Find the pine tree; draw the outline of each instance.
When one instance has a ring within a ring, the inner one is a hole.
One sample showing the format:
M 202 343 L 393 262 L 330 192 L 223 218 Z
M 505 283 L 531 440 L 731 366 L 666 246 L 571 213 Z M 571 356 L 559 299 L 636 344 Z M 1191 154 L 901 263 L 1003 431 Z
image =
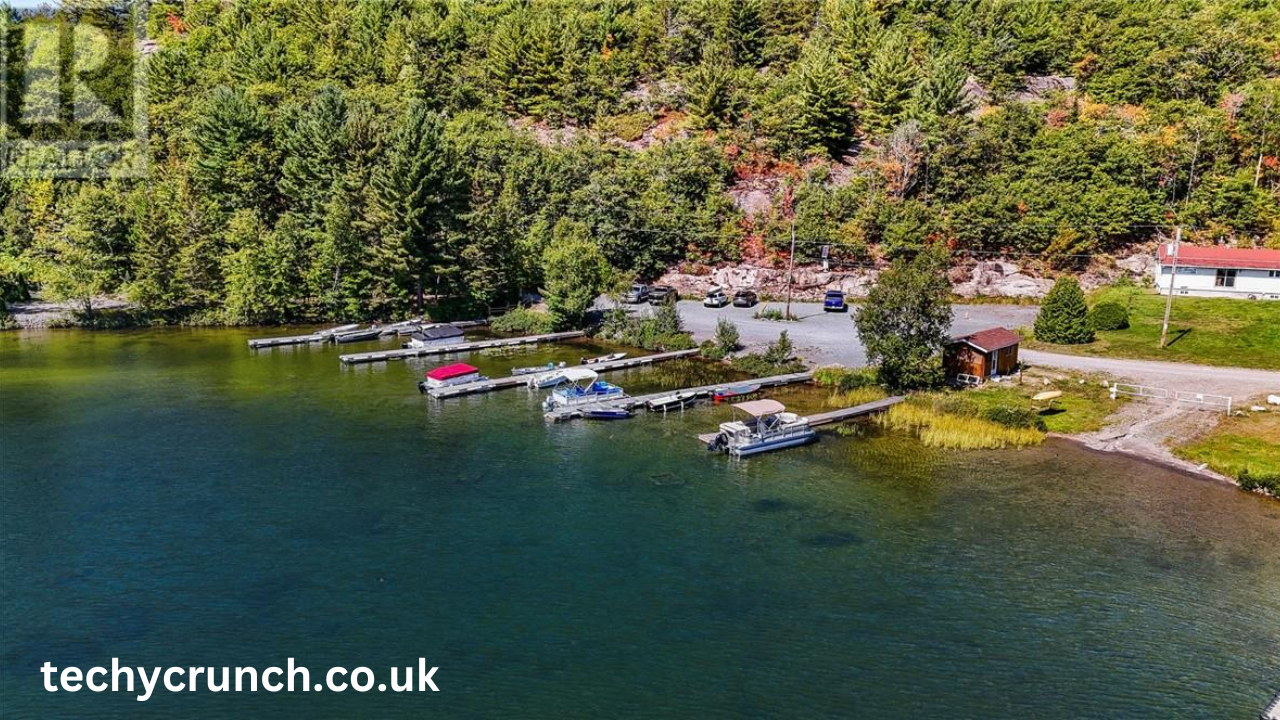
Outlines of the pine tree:
M 913 94 L 910 109 L 911 116 L 922 121 L 927 121 L 955 114 L 966 113 L 973 105 L 965 87 L 968 76 L 962 65 L 951 56 L 939 55 L 931 58 L 924 76 L 920 82 L 916 84 Z
M 1083 344 L 1092 342 L 1094 338 L 1094 331 L 1088 320 L 1088 310 L 1083 292 L 1075 278 L 1067 274 L 1058 278 L 1042 304 L 1034 326 L 1035 338 L 1040 341 L 1057 344 Z
M 764 29 L 762 19 L 762 0 L 730 0 L 727 17 L 727 37 L 734 59 L 739 65 L 756 66 L 761 62 L 764 42 Z
M 852 135 L 854 114 L 849 86 L 833 52 L 826 46 L 816 43 L 808 47 L 796 66 L 795 72 L 798 132 L 802 139 L 811 146 L 824 148 L 830 152 L 837 153 L 847 148 Z
M 370 272 L 392 274 L 381 285 L 383 290 L 403 298 L 412 290 L 420 293 L 431 275 L 438 279 L 455 269 L 447 265 L 450 259 L 445 243 L 447 231 L 465 198 L 457 175 L 454 155 L 445 136 L 443 118 L 416 102 L 410 105 L 401 121 L 392 133 L 384 162 L 372 178 L 378 213 L 384 222 L 383 239 L 371 261 L 377 264 Z
M 833 49 L 848 71 L 860 73 L 864 70 L 882 30 L 878 14 L 873 11 L 865 0 L 826 0 L 820 14 L 821 26 L 831 40 Z
M 276 171 L 278 154 L 273 150 L 265 112 L 241 92 L 221 85 L 210 94 L 194 124 L 192 134 L 197 150 L 192 162 L 192 175 L 229 209 L 270 205 Z
M 343 174 L 348 157 L 347 107 L 345 97 L 341 89 L 332 85 L 325 85 L 306 106 L 296 111 L 282 134 L 281 143 L 285 153 L 279 186 L 283 195 L 294 203 L 295 207 L 302 212 L 308 224 L 318 226 L 324 223 L 326 210 L 330 196 Z
M 726 63 L 717 59 L 704 59 L 702 63 L 694 67 L 687 77 L 685 87 L 687 98 L 686 108 L 702 127 L 717 128 L 728 115 L 731 100 L 733 77 L 733 69 Z
M 864 125 L 870 133 L 876 135 L 884 134 L 897 125 L 908 109 L 913 87 L 917 79 L 917 71 L 911 57 L 909 43 L 900 31 L 891 31 L 882 38 L 869 65 L 863 90 L 865 100 Z

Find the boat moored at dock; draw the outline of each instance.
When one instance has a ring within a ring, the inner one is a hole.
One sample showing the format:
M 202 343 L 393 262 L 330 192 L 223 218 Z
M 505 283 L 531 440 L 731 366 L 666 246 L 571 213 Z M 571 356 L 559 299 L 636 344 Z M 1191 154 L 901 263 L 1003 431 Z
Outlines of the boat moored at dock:
M 707 444 L 708 451 L 723 451 L 734 457 L 741 457 L 806 444 L 817 439 L 817 433 L 810 425 L 808 419 L 787 411 L 783 404 L 775 400 L 764 399 L 739 403 L 732 406 L 735 413 L 742 413 L 745 418 L 720 424 L 718 433 L 713 436 Z
M 369 328 L 353 330 L 333 334 L 333 340 L 339 344 L 345 344 L 355 342 L 361 342 L 376 339 L 381 336 L 383 331 L 381 327 L 375 325 Z
M 625 352 L 617 352 L 591 358 L 584 358 L 580 360 L 580 365 L 591 365 L 616 361 L 625 358 L 628 354 Z
M 621 387 L 599 380 L 596 372 L 588 368 L 574 367 L 559 371 L 564 380 L 558 384 L 544 402 L 544 409 L 549 411 L 558 408 L 594 404 L 614 400 L 620 400 L 627 397 Z
M 489 379 L 480 374 L 479 368 L 463 363 L 456 363 L 442 366 L 426 373 L 426 379 L 418 384 L 420 392 L 426 392 L 430 390 L 451 386 L 483 381 Z
M 606 407 L 586 410 L 583 415 L 586 419 L 607 420 L 611 420 L 628 419 L 634 416 L 634 412 L 630 409 L 619 407 L 610 408 Z
M 521 376 L 549 372 L 566 367 L 565 361 L 558 364 L 553 362 L 549 362 L 544 365 L 525 367 L 520 367 L 512 368 L 510 372 L 510 376 Z
M 650 411 L 666 411 L 676 409 L 682 409 L 691 403 L 695 402 L 700 396 L 706 394 L 695 391 L 683 391 L 652 399 L 646 402 L 646 408 Z
M 423 329 L 411 334 L 410 339 L 401 346 L 405 348 L 425 348 L 460 343 L 464 341 L 464 334 L 462 329 L 452 325 L 441 325 Z
M 761 385 L 754 383 L 739 384 L 716 387 L 712 392 L 713 401 L 718 404 L 723 401 L 735 398 L 740 398 L 754 394 L 761 390 Z

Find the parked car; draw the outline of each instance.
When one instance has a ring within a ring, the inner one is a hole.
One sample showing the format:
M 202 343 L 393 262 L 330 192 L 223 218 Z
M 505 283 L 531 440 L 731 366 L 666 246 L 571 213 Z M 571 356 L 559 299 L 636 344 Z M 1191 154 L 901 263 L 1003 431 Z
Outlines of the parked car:
M 848 309 L 844 292 L 837 290 L 828 290 L 825 295 L 823 305 L 824 311 L 831 312 L 846 312 Z
M 642 303 L 648 300 L 650 296 L 650 286 L 643 284 L 633 284 L 629 290 L 622 296 L 622 302 L 632 304 L 637 304 Z
M 705 307 L 716 308 L 721 308 L 729 305 L 731 301 L 729 297 L 723 289 L 717 287 L 710 290 L 702 302 Z
M 679 293 L 672 286 L 655 286 L 650 290 L 649 301 L 652 305 L 657 305 L 676 302 L 679 298 Z
M 733 300 L 734 307 L 749 308 L 755 306 L 758 302 L 758 296 L 753 290 L 740 290 L 735 293 Z

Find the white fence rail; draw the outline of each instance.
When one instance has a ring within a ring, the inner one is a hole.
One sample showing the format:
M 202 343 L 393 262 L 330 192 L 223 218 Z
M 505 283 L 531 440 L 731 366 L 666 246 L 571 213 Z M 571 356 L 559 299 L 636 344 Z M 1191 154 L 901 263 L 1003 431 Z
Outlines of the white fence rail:
M 1232 406 L 1232 397 L 1219 395 L 1178 391 L 1175 394 L 1175 401 L 1182 403 L 1190 403 L 1213 409 L 1221 409 L 1230 414 Z
M 974 375 L 961 373 L 956 376 L 955 381 L 957 385 L 966 385 L 975 386 L 983 384 L 984 380 L 983 378 Z
M 1169 391 L 1164 388 L 1134 384 L 1120 383 L 1113 383 L 1110 390 L 1112 399 L 1116 399 L 1118 395 L 1124 395 L 1154 399 L 1167 399 L 1169 396 Z
M 1221 410 L 1230 415 L 1233 405 L 1233 398 L 1229 396 L 1181 391 L 1175 391 L 1172 398 L 1176 403 L 1187 403 L 1214 410 Z M 1110 390 L 1110 396 L 1113 400 L 1122 395 L 1150 399 L 1165 400 L 1170 399 L 1169 389 L 1137 384 L 1121 383 L 1112 383 Z

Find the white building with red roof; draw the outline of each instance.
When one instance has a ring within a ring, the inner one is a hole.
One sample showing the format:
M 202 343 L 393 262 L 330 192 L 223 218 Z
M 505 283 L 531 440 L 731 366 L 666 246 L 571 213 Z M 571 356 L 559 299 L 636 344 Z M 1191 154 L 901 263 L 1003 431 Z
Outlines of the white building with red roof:
M 1174 293 L 1181 295 L 1229 297 L 1280 300 L 1280 250 L 1241 248 L 1189 246 L 1184 244 L 1177 248 L 1177 258 L 1173 257 L 1171 244 L 1162 244 L 1157 252 L 1158 265 L 1154 272 L 1157 288 L 1168 293 L 1172 277 Z M 1176 275 L 1173 269 L 1176 260 Z

